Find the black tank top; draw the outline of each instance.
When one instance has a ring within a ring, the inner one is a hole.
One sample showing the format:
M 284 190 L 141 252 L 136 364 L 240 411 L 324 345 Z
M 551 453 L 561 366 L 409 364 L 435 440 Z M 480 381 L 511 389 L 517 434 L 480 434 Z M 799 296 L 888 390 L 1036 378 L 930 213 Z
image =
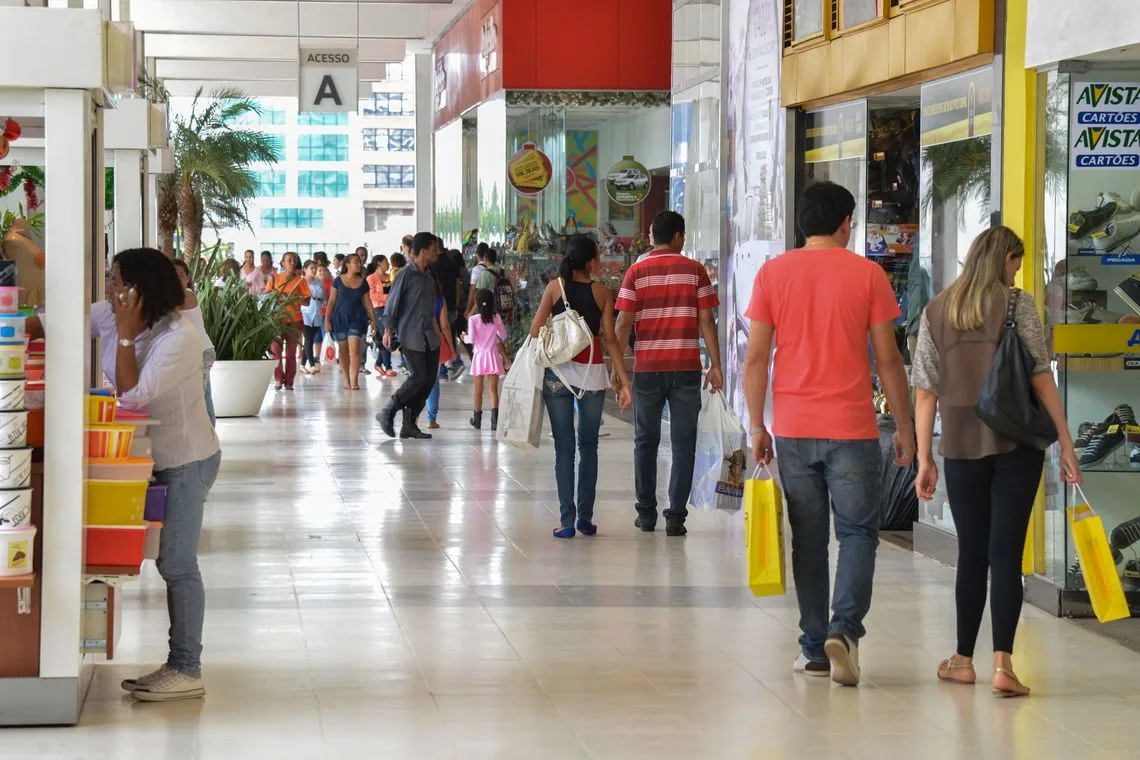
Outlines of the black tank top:
M 594 336 L 601 336 L 602 309 L 597 302 L 592 289 L 592 283 L 587 283 L 563 280 L 566 296 L 572 309 L 582 316 L 591 330 Z M 560 297 L 555 303 L 552 312 L 555 316 L 566 310 Z

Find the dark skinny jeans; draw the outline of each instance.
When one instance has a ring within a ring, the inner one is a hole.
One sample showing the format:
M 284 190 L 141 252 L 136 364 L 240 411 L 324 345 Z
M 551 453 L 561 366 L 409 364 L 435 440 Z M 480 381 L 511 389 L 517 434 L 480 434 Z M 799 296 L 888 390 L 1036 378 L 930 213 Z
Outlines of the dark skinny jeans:
M 1021 564 L 1028 527 L 1043 468 L 1044 452 L 1024 445 L 1011 452 L 975 460 L 946 459 L 944 468 L 949 501 L 957 532 L 959 549 L 956 588 L 958 655 L 973 657 L 987 597 L 987 570 L 989 575 L 993 646 L 995 652 L 1012 653 L 1023 597 Z

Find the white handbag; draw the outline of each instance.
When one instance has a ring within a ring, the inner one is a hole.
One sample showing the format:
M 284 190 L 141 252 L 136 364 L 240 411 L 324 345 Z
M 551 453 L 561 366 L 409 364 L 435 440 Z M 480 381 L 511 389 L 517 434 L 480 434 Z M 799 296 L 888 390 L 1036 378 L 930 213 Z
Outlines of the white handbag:
M 585 395 L 583 391 L 575 391 L 559 369 L 559 365 L 570 362 L 588 347 L 590 351 L 589 364 L 593 363 L 595 345 L 594 336 L 588 324 L 582 316 L 571 307 L 566 296 L 563 280 L 559 278 L 561 297 L 565 309 L 562 313 L 551 316 L 547 323 L 540 328 L 534 352 L 535 362 L 539 368 L 549 368 L 568 390 L 580 399 Z
M 593 358 L 594 335 L 583 317 L 571 307 L 566 297 L 563 279 L 559 278 L 561 297 L 565 309 L 562 313 L 552 316 L 547 323 L 540 328 L 537 341 L 536 361 L 540 367 L 550 368 L 569 362 L 587 348 L 591 348 L 591 362 Z

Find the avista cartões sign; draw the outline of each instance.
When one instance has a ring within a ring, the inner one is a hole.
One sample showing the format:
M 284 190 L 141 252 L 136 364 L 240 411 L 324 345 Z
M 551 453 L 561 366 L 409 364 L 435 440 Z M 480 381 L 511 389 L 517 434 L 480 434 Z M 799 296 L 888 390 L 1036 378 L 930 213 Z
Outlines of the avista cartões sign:
M 1140 329 L 1137 329 L 1132 335 L 1128 342 L 1128 347 L 1133 347 L 1140 346 Z
M 1123 84 L 1089 83 L 1081 86 L 1076 101 L 1078 106 L 1087 106 L 1092 108 L 1109 107 L 1134 107 L 1140 105 L 1140 84 Z

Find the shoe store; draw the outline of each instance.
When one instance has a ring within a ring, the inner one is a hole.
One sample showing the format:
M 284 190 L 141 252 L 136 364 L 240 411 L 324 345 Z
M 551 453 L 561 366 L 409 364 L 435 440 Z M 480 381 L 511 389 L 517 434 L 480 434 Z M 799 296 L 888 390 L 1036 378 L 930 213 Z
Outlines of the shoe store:
M 1140 503 L 1134 490 L 1140 482 L 1140 434 L 1135 411 L 1140 408 L 1140 46 L 1140 8 L 1104 4 L 1111 23 L 1083 29 L 1066 21 L 1070 8 L 1061 0 L 1037 2 L 1029 14 L 1025 67 L 1036 74 L 1037 199 L 1040 265 L 1036 271 L 1056 363 L 1056 375 L 1085 479 L 1083 491 L 1075 493 L 1060 481 L 1057 463 L 1047 461 L 1043 523 L 1044 561 L 1030 585 L 1030 599 L 1063 615 L 1083 616 L 1089 613 L 1088 583 L 1093 572 L 1116 572 L 1134 617 L 1140 609 Z M 1093 571 L 1082 567 L 1067 526 L 1066 510 L 1087 503 L 1104 524 L 1112 561 Z
M 795 173 L 798 187 L 826 179 L 851 189 L 857 200 L 851 248 L 882 265 L 893 285 L 902 314 L 895 329 L 898 346 L 909 364 L 924 306 L 957 278 L 971 241 L 987 227 L 1000 208 L 1001 139 L 993 139 L 994 114 L 1000 112 L 1001 68 L 994 66 L 995 4 L 981 0 L 962 0 L 879 2 L 875 0 L 787 0 L 784 4 L 784 51 L 782 61 L 782 105 L 796 109 Z M 900 505 L 885 507 L 884 529 L 914 529 L 915 550 L 953 563 L 956 554 L 956 535 L 944 488 L 931 502 L 919 503 L 911 490 L 900 489 Z M 876 395 L 882 435 L 888 443 L 894 428 L 884 397 Z

